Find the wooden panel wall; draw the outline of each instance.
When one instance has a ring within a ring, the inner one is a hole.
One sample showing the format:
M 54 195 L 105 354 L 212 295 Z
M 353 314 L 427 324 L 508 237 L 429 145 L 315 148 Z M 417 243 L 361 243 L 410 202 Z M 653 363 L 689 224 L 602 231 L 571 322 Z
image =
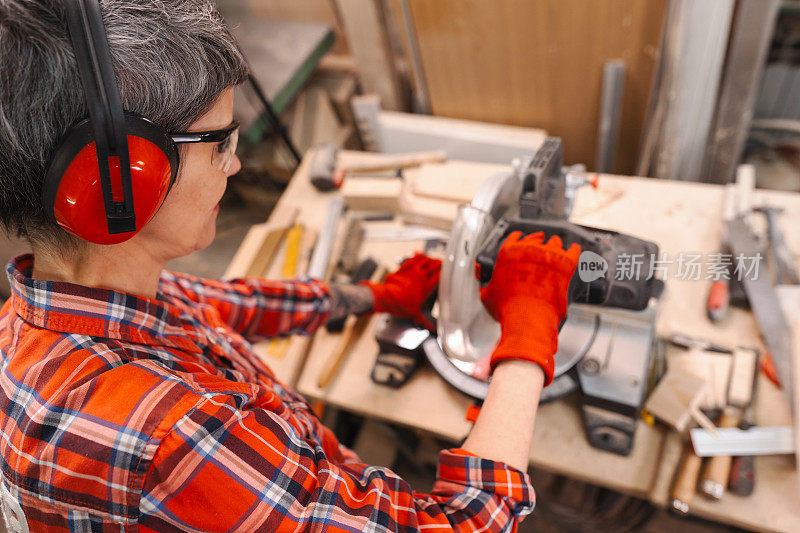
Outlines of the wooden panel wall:
M 626 61 L 627 70 L 617 163 L 617 173 L 632 173 L 635 166 L 653 70 L 658 49 L 666 0 L 409 0 L 420 48 L 434 115 L 541 128 L 564 139 L 566 163 L 585 162 L 591 170 L 594 165 L 603 63 L 611 58 Z

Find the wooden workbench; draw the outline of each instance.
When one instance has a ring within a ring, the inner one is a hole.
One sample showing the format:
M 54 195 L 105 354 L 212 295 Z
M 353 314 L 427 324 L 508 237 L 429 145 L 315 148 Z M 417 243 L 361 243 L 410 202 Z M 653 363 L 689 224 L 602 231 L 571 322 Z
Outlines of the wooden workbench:
M 338 336 L 319 331 L 306 361 L 302 361 L 303 340 L 293 340 L 288 353 L 280 359 L 264 357 L 280 378 L 295 385 L 302 394 L 358 414 L 427 431 L 458 443 L 471 429 L 463 417 L 472 400 L 448 387 L 428 365 L 422 368 L 403 388 L 395 390 L 375 384 L 368 378 L 378 350 L 372 331 L 377 322 L 377 316 L 351 352 L 336 378 L 325 391 L 316 386 L 318 376 L 338 342 Z M 573 221 L 629 233 L 657 242 L 670 259 L 677 259 L 678 253 L 715 253 L 720 242 L 722 193 L 721 186 L 604 175 L 597 190 L 582 188 L 577 197 Z M 669 486 L 682 449 L 681 440 L 661 427 L 639 423 L 632 456 L 622 457 L 593 448 L 587 443 L 579 411 L 574 401 L 566 400 L 542 406 L 539 411 L 530 458 L 534 466 L 650 500 L 659 505 L 667 506 Z M 756 458 L 756 491 L 746 498 L 726 494 L 720 502 L 711 502 L 698 495 L 692 505 L 693 514 L 755 530 L 792 532 L 800 530 L 800 492 L 793 456 L 770 456 Z M 712 325 L 705 316 L 705 301 L 710 281 L 679 280 L 672 274 L 666 280 L 666 289 L 657 323 L 659 336 L 677 332 L 705 338 L 727 346 L 742 345 L 763 347 L 752 313 L 733 308 L 722 326 Z M 299 207 L 299 220 L 309 228 L 321 228 L 331 193 L 319 193 L 308 183 L 308 155 L 275 209 L 273 217 Z M 781 221 L 790 251 L 800 252 L 800 194 L 757 191 L 753 204 L 767 203 L 787 209 Z M 789 405 L 780 391 L 761 376 L 755 407 L 756 423 L 763 425 L 790 425 Z M 366 253 L 391 264 L 422 243 L 370 243 L 365 243 Z M 340 156 L 345 160 L 380 159 L 378 154 L 347 152 Z M 269 273 L 277 273 L 281 262 L 278 257 Z

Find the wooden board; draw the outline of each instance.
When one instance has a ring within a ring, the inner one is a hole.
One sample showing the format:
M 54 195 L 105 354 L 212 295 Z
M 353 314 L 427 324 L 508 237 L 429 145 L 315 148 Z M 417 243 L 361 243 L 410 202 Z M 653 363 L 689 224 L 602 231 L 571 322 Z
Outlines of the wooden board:
M 424 165 L 411 175 L 414 181 L 409 180 L 414 195 L 448 200 L 460 203 L 470 203 L 480 187 L 488 177 L 498 173 L 509 173 L 513 170 L 510 166 L 485 163 L 475 163 L 460 161 L 449 161 L 443 164 L 432 164 Z
M 294 209 L 283 210 L 271 217 L 267 223 L 254 226 L 249 230 L 225 272 L 225 278 L 246 277 L 256 277 L 263 276 L 266 270 L 270 265 L 285 233 L 291 228 L 298 216 L 299 209 Z
M 335 0 L 350 47 L 359 69 L 359 75 L 364 91 L 380 94 L 382 107 L 392 110 L 400 110 L 404 107 L 398 74 L 395 65 L 395 60 L 384 21 L 381 3 L 377 0 Z
M 422 225 L 449 231 L 457 215 L 459 202 L 450 200 L 415 195 L 410 187 L 405 187 L 400 198 L 401 219 L 408 224 Z M 406 172 L 406 179 L 412 182 L 418 169 L 411 169 Z
M 377 177 L 353 177 L 347 176 L 341 188 L 341 193 L 344 198 L 345 206 L 349 209 L 360 211 L 368 211 L 397 213 L 400 209 L 400 199 L 404 186 L 403 180 L 395 178 Z
M 564 139 L 567 164 L 583 162 L 592 170 L 594 162 L 603 64 L 610 59 L 623 59 L 628 69 L 624 91 L 617 173 L 632 173 L 636 160 L 666 0 L 605 0 L 599 3 L 580 0 L 435 0 L 409 0 L 418 40 L 433 113 L 437 115 L 506 124 L 538 127 Z

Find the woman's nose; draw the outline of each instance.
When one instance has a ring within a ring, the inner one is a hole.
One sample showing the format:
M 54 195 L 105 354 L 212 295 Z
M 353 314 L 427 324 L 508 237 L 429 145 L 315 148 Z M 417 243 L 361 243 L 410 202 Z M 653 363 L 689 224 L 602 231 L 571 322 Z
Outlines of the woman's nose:
M 234 155 L 230 165 L 230 167 L 226 174 L 227 177 L 234 175 L 241 169 L 241 162 L 236 154 Z

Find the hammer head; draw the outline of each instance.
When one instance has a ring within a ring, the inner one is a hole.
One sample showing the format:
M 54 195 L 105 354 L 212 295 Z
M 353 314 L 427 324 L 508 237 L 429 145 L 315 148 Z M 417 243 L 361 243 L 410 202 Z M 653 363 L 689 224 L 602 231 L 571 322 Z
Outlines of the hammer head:
M 315 152 L 310 164 L 310 179 L 312 184 L 320 191 L 330 191 L 336 189 L 341 183 L 336 181 L 334 175 L 339 148 L 330 144 L 325 144 L 316 148 Z

